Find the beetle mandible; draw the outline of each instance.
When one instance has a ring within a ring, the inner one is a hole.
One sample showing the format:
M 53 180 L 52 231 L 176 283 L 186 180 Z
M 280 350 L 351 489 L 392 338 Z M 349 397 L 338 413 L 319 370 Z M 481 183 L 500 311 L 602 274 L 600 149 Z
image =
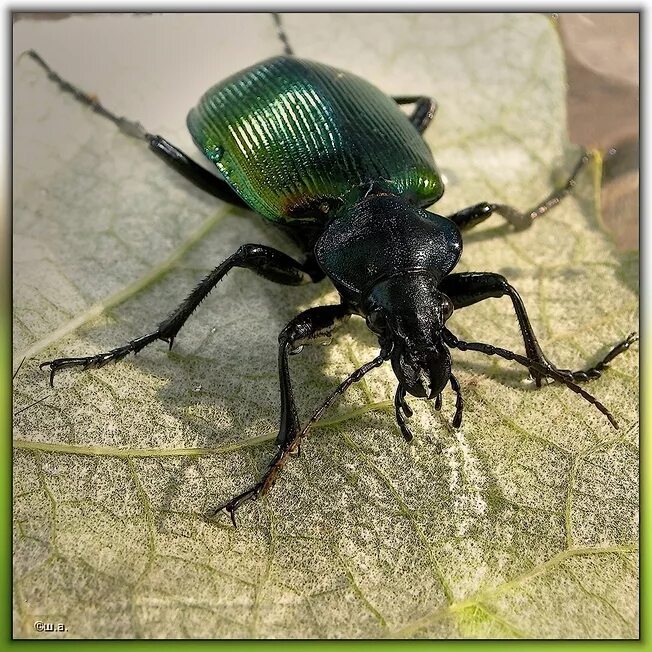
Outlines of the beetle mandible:
M 295 57 L 279 24 L 285 53 L 252 66 L 211 87 L 188 114 L 187 125 L 196 144 L 219 171 L 219 177 L 209 172 L 164 138 L 148 132 L 141 124 L 118 116 L 61 77 L 34 50 L 28 53 L 59 87 L 116 124 L 124 134 L 144 141 L 157 156 L 192 183 L 219 199 L 252 210 L 279 227 L 298 243 L 305 256 L 299 261 L 278 250 L 258 244 L 246 244 L 215 268 L 156 329 L 110 351 L 85 357 L 53 359 L 39 365 L 50 369 L 50 384 L 58 370 L 69 367 L 96 368 L 138 352 L 158 339 L 170 345 L 190 315 L 221 279 L 234 267 L 246 268 L 271 281 L 287 285 L 313 284 L 328 277 L 339 293 L 340 304 L 310 308 L 291 320 L 279 335 L 280 424 L 277 438 L 278 450 L 260 481 L 215 509 L 228 511 L 235 526 L 235 512 L 243 503 L 267 492 L 311 425 L 337 397 L 368 372 L 389 360 L 398 382 L 394 400 L 396 420 L 406 441 L 413 439 L 406 420 L 411 414 L 406 395 L 434 400 L 436 410 L 441 408 L 443 391 L 449 383 L 457 398 L 453 426 L 461 426 L 463 403 L 460 385 L 452 371 L 450 348 L 499 356 L 526 367 L 539 388 L 546 377 L 564 384 L 594 406 L 618 427 L 608 409 L 576 383 L 599 377 L 607 364 L 636 340 L 634 333 L 618 344 L 592 368 L 575 371 L 557 368 L 542 352 L 519 293 L 502 275 L 489 272 L 453 273 L 462 251 L 462 233 L 497 213 L 517 229 L 527 228 L 571 191 L 588 157 L 584 153 L 564 184 L 525 213 L 507 205 L 483 202 L 444 216 L 425 210 L 442 196 L 445 185 L 422 135 L 436 114 L 437 102 L 426 96 L 388 96 L 368 82 L 346 71 Z M 325 340 L 352 315 L 361 316 L 378 339 L 379 354 L 347 377 L 301 427 L 289 371 L 289 356 L 308 344 Z M 484 300 L 509 296 L 524 340 L 525 356 L 486 343 L 459 340 L 445 324 L 454 311 Z M 414 105 L 410 116 L 399 105 Z

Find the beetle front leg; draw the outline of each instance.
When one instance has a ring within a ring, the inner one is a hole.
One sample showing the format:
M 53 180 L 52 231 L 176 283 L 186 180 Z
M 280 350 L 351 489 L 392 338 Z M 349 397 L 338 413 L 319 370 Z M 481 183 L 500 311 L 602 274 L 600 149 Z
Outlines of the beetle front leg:
M 563 186 L 555 190 L 536 206 L 530 210 L 523 212 L 508 205 L 483 202 L 461 210 L 447 217 L 452 221 L 462 230 L 468 230 L 484 221 L 495 213 L 503 217 L 518 230 L 523 230 L 529 228 L 535 219 L 542 215 L 555 206 L 575 187 L 577 176 L 589 160 L 589 155 L 585 152 L 578 162 Z
M 74 366 L 80 366 L 84 369 L 101 367 L 112 361 L 116 362 L 131 353 L 137 353 L 146 346 L 157 340 L 167 341 L 171 349 L 175 337 L 192 313 L 222 278 L 234 267 L 246 268 L 267 279 L 280 284 L 289 285 L 300 285 L 321 280 L 325 275 L 311 260 L 304 263 L 300 263 L 284 253 L 270 247 L 256 244 L 247 244 L 242 246 L 231 256 L 206 276 L 168 318 L 161 322 L 156 330 L 137 338 L 122 346 L 103 353 L 90 356 L 74 358 L 60 358 L 42 363 L 39 368 L 50 367 L 50 382 L 52 386 L 55 373 L 61 369 Z
M 455 309 L 466 307 L 489 298 L 499 298 L 508 295 L 512 302 L 523 338 L 527 357 L 539 363 L 572 381 L 586 381 L 600 376 L 602 371 L 612 359 L 629 348 L 637 338 L 635 334 L 631 334 L 624 340 L 611 349 L 596 365 L 587 369 L 574 371 L 566 369 L 559 369 L 546 358 L 542 351 L 534 332 L 521 297 L 502 275 L 493 273 L 466 272 L 448 275 L 441 283 L 440 290 L 452 300 Z M 530 372 L 539 388 L 545 375 L 530 368 Z
M 288 323 L 279 336 L 278 366 L 281 404 L 280 424 L 276 442 L 282 448 L 287 447 L 296 437 L 299 430 L 299 423 L 289 369 L 289 355 L 299 353 L 305 345 L 328 342 L 334 331 L 350 317 L 351 311 L 348 306 L 342 304 L 311 308 L 303 312 Z

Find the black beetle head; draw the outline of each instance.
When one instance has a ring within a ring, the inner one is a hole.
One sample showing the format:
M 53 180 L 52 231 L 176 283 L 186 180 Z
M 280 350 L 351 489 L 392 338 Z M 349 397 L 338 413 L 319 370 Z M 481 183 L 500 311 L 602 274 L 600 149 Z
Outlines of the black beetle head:
M 365 305 L 367 324 L 378 336 L 382 347 L 391 351 L 392 366 L 400 385 L 413 396 L 434 398 L 442 392 L 449 380 L 451 372 L 451 355 L 442 338 L 442 331 L 446 321 L 453 313 L 453 305 L 450 299 L 438 290 L 438 282 L 436 277 L 424 271 L 409 271 L 391 277 L 380 282 L 371 291 Z

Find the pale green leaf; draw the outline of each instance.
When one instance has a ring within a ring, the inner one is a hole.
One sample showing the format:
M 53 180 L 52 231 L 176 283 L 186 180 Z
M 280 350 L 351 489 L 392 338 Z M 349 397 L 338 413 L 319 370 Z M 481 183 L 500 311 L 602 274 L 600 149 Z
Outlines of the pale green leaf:
M 630 638 L 638 635 L 637 537 L 638 501 L 637 351 L 622 356 L 589 389 L 612 410 L 621 427 L 615 431 L 596 409 L 566 388 L 554 384 L 535 391 L 523 368 L 477 354 L 454 354 L 454 366 L 467 402 L 462 429 L 450 428 L 455 397 L 446 392 L 441 414 L 429 403 L 413 400 L 415 442 L 404 443 L 390 409 L 394 382 L 390 367 L 376 371 L 329 411 L 267 498 L 241 509 L 238 530 L 225 517 L 209 523 L 201 515 L 254 482 L 271 457 L 278 416 L 276 334 L 301 308 L 337 300 L 326 284 L 296 289 L 273 285 L 245 271 L 235 271 L 217 287 L 184 328 L 170 354 L 163 343 L 101 371 L 60 373 L 52 391 L 37 362 L 63 355 L 82 355 L 109 349 L 153 328 L 204 274 L 245 242 L 264 242 L 295 253 L 278 232 L 253 216 L 213 201 L 167 170 L 147 149 L 57 90 L 30 58 L 16 61 L 14 125 L 14 365 L 28 355 L 14 382 L 14 634 L 19 637 L 589 637 Z M 449 184 L 435 210 L 444 214 L 485 199 L 527 208 L 546 195 L 578 158 L 565 136 L 563 55 L 553 25 L 538 15 L 291 15 L 284 20 L 297 53 L 351 70 L 393 94 L 432 94 L 441 108 L 426 137 Z M 15 25 L 15 53 L 34 47 L 60 71 L 106 103 L 195 153 L 184 128 L 185 113 L 208 85 L 282 49 L 269 14 L 235 16 L 104 16 Z M 545 352 L 562 367 L 581 368 L 637 326 L 637 255 L 618 255 L 596 217 L 594 168 L 582 176 L 577 193 L 525 232 L 513 233 L 496 217 L 467 235 L 460 269 L 502 272 L 520 289 Z M 304 417 L 353 367 L 375 356 L 376 343 L 361 321 L 353 320 L 331 347 L 306 350 L 291 363 Z M 488 301 L 453 315 L 451 327 L 459 336 L 523 350 L 511 304 L 505 299 Z M 35 620 L 66 623 L 67 632 L 43 635 L 33 630 Z

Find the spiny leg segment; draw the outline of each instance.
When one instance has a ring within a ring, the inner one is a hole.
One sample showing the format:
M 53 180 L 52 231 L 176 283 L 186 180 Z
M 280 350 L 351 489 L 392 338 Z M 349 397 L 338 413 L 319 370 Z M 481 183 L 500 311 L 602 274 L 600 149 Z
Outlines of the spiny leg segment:
M 83 91 L 56 73 L 40 55 L 32 49 L 24 53 L 35 61 L 47 74 L 50 80 L 54 82 L 62 91 L 70 94 L 78 101 L 113 123 L 125 135 L 146 142 L 152 152 L 178 173 L 199 188 L 217 198 L 242 208 L 248 208 L 245 203 L 226 182 L 195 162 L 182 151 L 160 135 L 151 134 L 141 123 L 116 114 L 104 107 L 97 98 Z
M 263 245 L 253 244 L 241 245 L 237 251 L 206 276 L 176 309 L 152 332 L 137 338 L 124 345 L 107 352 L 84 357 L 60 358 L 41 363 L 40 368 L 50 367 L 50 384 L 53 384 L 55 373 L 62 369 L 78 365 L 84 369 L 101 367 L 112 361 L 116 362 L 130 353 L 137 353 L 148 345 L 157 340 L 167 341 L 171 348 L 177 334 L 190 316 L 220 280 L 234 267 L 246 268 L 271 281 L 286 285 L 300 285 L 321 280 L 324 274 L 309 260 L 304 263 L 300 263 L 281 251 Z

